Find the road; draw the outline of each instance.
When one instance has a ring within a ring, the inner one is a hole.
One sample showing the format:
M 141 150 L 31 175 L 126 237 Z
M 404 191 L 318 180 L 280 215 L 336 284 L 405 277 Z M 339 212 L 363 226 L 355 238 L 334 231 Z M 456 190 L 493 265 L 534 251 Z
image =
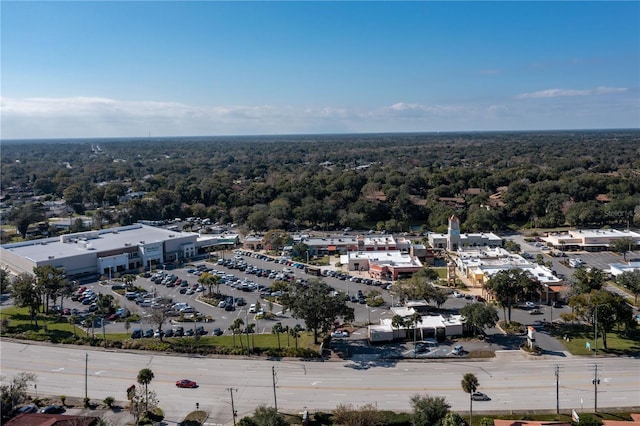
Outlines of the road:
M 559 365 L 559 406 L 561 410 L 576 409 L 594 410 L 594 359 L 577 357 L 527 359 L 518 352 L 499 353 L 496 358 L 480 361 L 401 362 L 383 361 L 378 359 L 322 362 L 280 361 L 253 358 L 233 359 L 198 358 L 137 352 L 111 351 L 89 348 L 2 341 L 2 383 L 6 382 L 19 372 L 28 371 L 37 374 L 38 393 L 56 396 L 62 395 L 83 397 L 86 377 L 88 396 L 93 400 L 101 400 L 110 395 L 120 401 L 126 399 L 125 389 L 135 382 L 137 371 L 149 367 L 156 375 L 149 388 L 156 392 L 168 422 L 179 421 L 198 404 L 210 414 L 209 422 L 227 423 L 231 421 L 229 388 L 238 389 L 234 394 L 234 402 L 239 414 L 252 412 L 259 404 L 274 405 L 272 366 L 277 376 L 276 396 L 278 409 L 294 412 L 304 410 L 332 410 L 341 402 L 359 406 L 370 403 L 381 409 L 410 412 L 410 397 L 416 394 L 445 397 L 454 410 L 462 412 L 468 409 L 468 396 L 460 389 L 460 380 L 467 371 L 477 375 L 480 385 L 479 390 L 488 394 L 493 400 L 474 403 L 474 412 L 556 409 L 556 386 L 555 365 Z M 599 384 L 597 398 L 599 408 L 640 406 L 640 360 L 631 358 L 597 358 Z M 174 381 L 183 378 L 196 379 L 200 386 L 196 389 L 177 389 Z M 85 358 L 88 353 L 87 372 L 85 376 Z

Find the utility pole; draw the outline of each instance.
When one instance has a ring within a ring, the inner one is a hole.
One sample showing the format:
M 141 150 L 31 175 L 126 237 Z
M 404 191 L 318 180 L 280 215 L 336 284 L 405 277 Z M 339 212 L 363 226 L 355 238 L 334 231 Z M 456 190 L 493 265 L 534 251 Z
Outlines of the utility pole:
M 598 365 L 594 363 L 594 378 L 592 382 L 594 386 L 594 413 L 598 412 L 597 404 L 597 400 L 598 390 L 597 392 L 598 385 L 600 381 L 598 377 Z
M 560 367 L 557 363 L 555 366 L 556 386 L 556 413 L 558 414 L 560 413 L 559 406 L 559 367 Z
M 237 388 L 226 388 L 230 393 L 231 403 L 232 411 L 233 425 L 235 426 L 236 424 L 236 418 L 237 414 L 235 410 L 234 403 L 233 395 L 233 391 L 236 391 L 237 393 Z
M 85 353 L 85 402 L 88 397 L 88 353 Z
M 276 413 L 278 411 L 277 404 L 276 387 L 277 379 L 277 375 L 275 371 L 275 366 L 272 366 L 272 377 L 273 385 L 274 401 L 274 405 Z

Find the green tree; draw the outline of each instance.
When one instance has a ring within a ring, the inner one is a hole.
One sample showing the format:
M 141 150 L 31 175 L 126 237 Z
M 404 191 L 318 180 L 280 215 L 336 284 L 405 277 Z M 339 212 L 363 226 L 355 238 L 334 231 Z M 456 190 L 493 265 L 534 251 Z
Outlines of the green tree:
M 527 271 L 515 269 L 502 270 L 493 275 L 485 284 L 484 288 L 492 294 L 503 309 L 507 311 L 508 315 L 505 315 L 508 323 L 511 321 L 511 311 L 514 304 L 522 297 L 533 297 L 538 298 L 541 290 L 541 285 L 539 281 L 529 275 Z
M 473 408 L 473 393 L 478 389 L 479 383 L 477 377 L 472 373 L 465 373 L 461 381 L 461 384 L 463 391 L 469 394 L 470 410 L 469 421 L 469 425 L 473 424 L 472 418 Z
M 46 299 L 44 306 L 47 311 L 49 307 L 49 301 L 56 305 L 58 297 L 63 297 L 71 294 L 70 286 L 65 276 L 65 271 L 61 268 L 57 268 L 51 265 L 46 265 L 42 266 L 37 266 L 32 269 L 39 287 L 42 288 Z
M 628 289 L 634 296 L 634 304 L 638 304 L 638 296 L 640 293 L 640 270 L 636 269 L 630 271 L 626 271 L 620 275 L 616 276 L 616 282 L 620 285 Z
M 9 291 L 10 289 L 11 280 L 10 275 L 7 269 L 5 268 L 0 268 L 0 293 L 3 294 Z
M 235 349 L 235 337 L 236 333 L 241 335 L 243 330 L 244 325 L 244 321 L 240 318 L 236 318 L 228 329 L 232 332 L 233 346 Z M 243 343 L 242 340 L 242 336 L 240 336 L 240 342 L 242 351 L 244 351 Z
M 292 327 L 288 328 L 288 336 L 289 336 L 293 337 L 296 351 L 297 351 L 298 347 L 298 340 L 300 336 L 299 329 L 296 327 Z
M 16 406 L 27 400 L 28 392 L 29 388 L 36 382 L 37 377 L 34 373 L 21 372 L 12 378 L 10 382 L 0 385 L 0 411 L 2 414 L 3 421 L 12 415 Z M 2 381 L 5 382 L 4 377 Z
M 289 425 L 282 414 L 278 413 L 276 409 L 272 407 L 267 407 L 263 405 L 259 405 L 255 410 L 252 416 L 242 418 L 239 422 L 239 426 L 285 426 Z
M 154 374 L 152 370 L 148 368 L 144 368 L 138 372 L 137 378 L 137 382 L 142 386 L 144 386 L 145 393 L 145 397 L 144 401 L 145 411 L 148 411 L 149 394 L 148 390 L 148 386 L 154 378 Z
M 631 250 L 635 245 L 632 239 L 625 237 L 626 238 L 617 239 L 611 242 L 610 245 L 611 250 L 617 253 L 622 253 L 625 261 L 626 259 L 626 253 Z
M 272 333 L 275 334 L 276 334 L 278 343 L 278 348 L 280 351 L 281 347 L 280 340 L 280 335 L 283 331 L 283 328 L 281 323 L 279 322 L 272 327 Z
M 130 274 L 124 274 L 126 275 L 122 276 L 122 279 L 126 288 L 128 289 L 132 286 L 136 279 L 136 278 L 134 275 Z
M 456 412 L 454 412 L 450 411 L 444 418 L 442 422 L 442 426 L 467 426 L 467 423 L 461 415 Z
M 380 426 L 386 424 L 382 413 L 372 404 L 366 404 L 357 408 L 350 404 L 339 404 L 332 412 L 332 418 L 333 424 L 347 426 Z
M 428 395 L 423 396 L 419 395 L 415 395 L 411 397 L 411 405 L 413 410 L 412 421 L 413 426 L 441 426 L 444 419 L 451 407 L 446 401 L 444 397 L 432 397 Z
M 573 274 L 575 281 L 573 285 L 573 293 L 575 294 L 588 293 L 594 290 L 600 290 L 604 287 L 605 279 L 604 273 L 601 269 L 595 268 L 590 268 L 578 267 Z
M 38 327 L 37 313 L 41 305 L 41 296 L 42 290 L 40 286 L 33 275 L 26 273 L 20 273 L 14 280 L 12 286 L 12 296 L 16 305 L 20 307 L 28 307 L 31 321 L 35 322 L 35 326 Z
M 313 279 L 309 281 L 307 288 L 299 287 L 294 284 L 290 284 L 280 300 L 285 310 L 291 310 L 292 314 L 294 318 L 300 318 L 304 320 L 308 329 L 313 331 L 314 335 L 314 341 L 317 345 L 319 334 L 328 332 L 333 326 L 334 322 L 338 317 L 342 317 L 346 323 L 354 319 L 354 308 L 347 306 L 343 298 L 335 297 L 331 294 L 331 290 L 329 286 L 321 280 L 317 279 Z
M 569 305 L 574 311 L 575 316 L 580 319 L 595 326 L 597 314 L 597 332 L 599 337 L 602 337 L 603 343 L 603 348 L 607 350 L 607 333 L 611 332 L 616 327 L 627 330 L 634 326 L 633 317 L 633 310 L 622 296 L 610 292 L 605 290 L 594 290 L 589 293 L 582 293 L 570 298 Z
M 36 204 L 27 204 L 23 206 L 12 209 L 9 219 L 15 225 L 18 232 L 25 239 L 29 226 L 32 224 L 44 220 L 45 216 L 43 212 L 42 204 L 38 203 Z
M 400 315 L 396 314 L 392 318 L 391 324 L 393 329 L 399 330 L 399 328 L 407 326 L 404 318 Z M 394 340 L 396 338 L 395 334 L 394 336 Z
M 473 303 L 465 305 L 460 311 L 460 314 L 464 316 L 466 320 L 466 324 L 473 330 L 474 336 L 479 331 L 481 331 L 488 327 L 494 327 L 499 320 L 497 309 L 491 305 L 483 303 Z
M 216 275 L 211 274 L 208 272 L 203 272 L 198 278 L 198 283 L 202 285 L 208 289 L 208 294 L 211 296 L 213 293 L 212 289 L 213 289 L 214 284 L 217 288 L 216 292 L 219 293 L 219 288 L 220 278 Z
M 266 232 L 263 238 L 265 245 L 272 250 L 278 250 L 288 244 L 291 240 L 291 236 L 286 231 L 279 229 L 273 229 Z

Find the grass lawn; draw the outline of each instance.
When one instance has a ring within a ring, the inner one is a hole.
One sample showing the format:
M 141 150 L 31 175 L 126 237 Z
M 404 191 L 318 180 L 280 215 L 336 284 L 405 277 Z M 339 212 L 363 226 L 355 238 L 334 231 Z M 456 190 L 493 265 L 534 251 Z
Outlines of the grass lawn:
M 552 330 L 552 335 L 560 339 L 567 335 L 568 340 L 562 341 L 568 351 L 575 355 L 595 355 L 595 349 L 594 330 L 592 326 L 581 324 L 563 324 Z M 602 336 L 599 336 L 597 344 L 598 354 L 602 354 L 632 356 L 636 356 L 640 355 L 640 329 L 631 330 L 626 336 L 616 332 L 607 333 L 607 349 L 604 348 Z M 591 350 L 587 349 L 587 341 L 591 346 Z
M 0 311 L 0 321 L 8 321 L 8 326 L 2 330 L 2 334 L 9 335 L 28 333 L 33 340 L 49 340 L 55 342 L 60 342 L 74 337 L 74 325 L 69 323 L 66 317 L 61 318 L 54 314 L 47 315 L 38 313 L 38 326 L 34 325 L 30 319 L 27 308 L 10 307 Z M 249 341 L 249 346 L 259 351 L 265 351 L 271 348 L 296 348 L 296 341 L 292 336 L 286 333 L 282 333 L 278 336 L 272 333 L 264 334 L 257 334 L 251 333 L 242 335 L 204 336 L 197 339 L 185 337 L 181 338 L 165 338 L 164 341 L 173 345 L 192 345 L 225 348 L 238 348 L 247 346 L 247 338 Z M 319 344 L 315 344 L 313 338 L 313 332 L 300 332 L 297 341 L 297 347 L 319 351 Z M 94 336 L 99 342 L 103 340 L 102 327 L 89 328 L 86 333 L 83 328 L 75 325 L 75 335 L 79 337 L 89 337 Z M 106 333 L 105 337 L 107 341 L 113 342 L 130 340 L 131 329 L 139 328 L 136 324 L 132 324 L 129 333 Z M 159 342 L 159 339 L 140 339 L 139 342 Z M 192 323 L 183 323 L 185 329 L 191 328 Z

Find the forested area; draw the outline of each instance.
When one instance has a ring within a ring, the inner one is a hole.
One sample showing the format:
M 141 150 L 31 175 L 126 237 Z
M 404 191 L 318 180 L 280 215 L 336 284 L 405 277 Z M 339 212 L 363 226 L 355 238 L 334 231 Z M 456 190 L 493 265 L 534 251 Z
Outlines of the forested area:
M 29 217 L 31 223 L 45 219 L 41 203 L 62 198 L 74 213 L 95 216 L 101 226 L 113 223 L 126 224 L 142 220 L 200 217 L 223 223 L 235 222 L 248 230 L 291 229 L 316 226 L 320 229 L 373 228 L 407 232 L 412 225 L 439 232 L 446 228 L 447 218 L 454 213 L 460 217 L 463 231 L 499 231 L 511 226 L 632 226 L 640 218 L 636 208 L 640 203 L 640 132 L 636 130 L 510 133 L 377 134 L 239 137 L 195 137 L 83 140 L 3 141 L 1 188 L 3 199 L 3 222 L 18 223 L 20 218 Z M 138 192 L 141 197 L 127 200 L 125 195 Z

